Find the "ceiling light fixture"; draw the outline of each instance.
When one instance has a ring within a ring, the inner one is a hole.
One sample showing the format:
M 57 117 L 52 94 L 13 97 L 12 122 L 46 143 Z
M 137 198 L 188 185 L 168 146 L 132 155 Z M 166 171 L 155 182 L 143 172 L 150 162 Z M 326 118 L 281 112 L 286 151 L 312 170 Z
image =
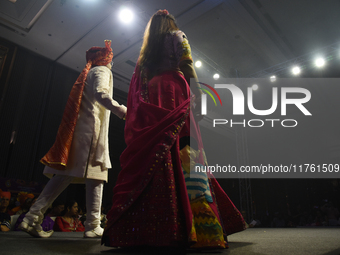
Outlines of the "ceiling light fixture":
M 322 68 L 325 64 L 325 60 L 324 59 L 320 57 L 321 58 L 317 58 L 315 61 L 315 65 L 320 68 L 321 66 Z
M 295 75 L 297 75 L 301 73 L 301 71 L 300 67 L 296 66 L 292 68 L 292 73 Z
M 119 16 L 120 20 L 124 23 L 129 23 L 133 20 L 133 16 L 134 16 L 131 10 L 126 8 L 124 8 L 120 11 Z
M 195 64 L 196 67 L 198 68 L 202 66 L 202 62 L 200 61 L 196 61 Z
M 221 76 L 217 73 L 213 75 L 213 78 L 216 80 L 218 80 L 220 77 Z

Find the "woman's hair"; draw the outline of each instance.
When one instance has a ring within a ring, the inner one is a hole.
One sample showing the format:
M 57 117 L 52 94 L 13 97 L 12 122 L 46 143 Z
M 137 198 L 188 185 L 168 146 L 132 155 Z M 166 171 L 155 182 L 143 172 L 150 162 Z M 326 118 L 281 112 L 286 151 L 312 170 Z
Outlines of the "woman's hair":
M 171 31 L 175 31 L 179 29 L 176 23 L 175 18 L 166 11 L 159 10 L 152 16 L 148 23 L 144 33 L 144 37 L 142 47 L 140 53 L 139 60 L 139 64 L 142 69 L 146 67 L 151 68 L 156 66 L 160 63 L 161 59 L 161 55 L 163 47 L 164 39 L 167 33 Z
M 64 210 L 61 214 L 61 215 L 65 215 L 68 211 L 68 209 L 71 210 L 71 209 L 75 203 L 77 203 L 76 201 L 72 199 L 73 200 L 69 200 L 65 203 L 65 207 Z

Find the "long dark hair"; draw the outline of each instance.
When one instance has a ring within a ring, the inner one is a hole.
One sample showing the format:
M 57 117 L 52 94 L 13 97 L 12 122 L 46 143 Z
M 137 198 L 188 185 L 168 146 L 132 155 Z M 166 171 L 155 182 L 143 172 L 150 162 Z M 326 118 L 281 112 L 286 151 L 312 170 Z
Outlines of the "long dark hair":
M 77 203 L 75 200 L 71 199 L 72 200 L 68 200 L 65 204 L 65 207 L 63 212 L 60 214 L 64 216 L 68 211 L 68 209 L 71 210 L 71 209 L 75 203 Z
M 140 52 L 139 59 L 139 64 L 142 69 L 147 68 L 152 69 L 160 63 L 161 59 L 161 55 L 163 47 L 164 39 L 167 33 L 171 31 L 175 31 L 179 29 L 176 23 L 174 16 L 168 14 L 164 14 L 165 10 L 163 11 L 160 10 L 154 14 L 149 21 L 145 30 L 144 35 L 143 44 Z

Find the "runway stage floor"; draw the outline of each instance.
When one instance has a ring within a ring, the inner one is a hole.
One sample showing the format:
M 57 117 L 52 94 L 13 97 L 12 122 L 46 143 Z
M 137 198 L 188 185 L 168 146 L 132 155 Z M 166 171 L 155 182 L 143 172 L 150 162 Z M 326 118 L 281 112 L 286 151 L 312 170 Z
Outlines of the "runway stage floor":
M 57 232 L 51 237 L 47 239 L 34 238 L 22 232 L 0 232 L 0 255 L 19 255 L 32 254 L 36 255 L 77 254 L 127 255 L 132 254 L 173 254 L 178 255 L 185 254 L 194 255 L 219 254 L 223 255 L 227 254 L 234 255 L 258 255 L 262 254 L 267 255 L 322 255 L 340 255 L 340 228 L 259 228 L 253 228 L 230 236 L 228 237 L 229 245 L 229 249 L 198 251 L 194 250 L 180 251 L 168 249 L 150 249 L 146 248 L 126 249 L 116 249 L 100 245 L 100 239 L 87 239 L 83 238 L 83 233 L 66 233 Z

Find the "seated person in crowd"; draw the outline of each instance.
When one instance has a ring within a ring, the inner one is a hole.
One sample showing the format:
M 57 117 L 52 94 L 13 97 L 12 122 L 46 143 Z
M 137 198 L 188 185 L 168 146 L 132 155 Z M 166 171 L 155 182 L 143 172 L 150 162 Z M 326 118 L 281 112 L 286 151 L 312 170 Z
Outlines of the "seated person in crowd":
M 65 208 L 63 216 L 58 216 L 55 221 L 54 228 L 55 231 L 66 232 L 83 232 L 86 230 L 85 229 L 81 222 L 78 218 L 78 204 L 76 201 L 72 200 L 65 204 Z
M 63 211 L 64 211 L 65 207 L 65 203 L 63 201 L 59 200 L 55 200 L 52 205 L 51 209 L 47 210 L 46 215 L 50 217 L 54 217 L 61 216 Z
M 10 211 L 9 212 L 10 215 L 20 215 L 23 213 L 27 213 L 29 210 L 32 204 L 34 197 L 34 195 L 30 193 L 24 192 L 19 192 L 17 198 L 17 199 L 19 202 L 19 206 L 18 206 L 14 208 Z
M 11 193 L 9 192 L 4 192 L 0 190 L 0 231 L 1 231 L 5 232 L 10 231 L 11 225 L 11 218 L 9 214 L 8 213 L 8 207 L 11 196 Z
M 41 225 L 43 230 L 43 231 L 47 232 L 53 230 L 54 224 L 54 220 L 52 220 L 49 216 L 45 214 L 44 220 L 43 221 Z M 26 213 L 22 213 L 17 220 L 15 226 L 14 230 L 16 231 L 20 231 L 20 225 L 23 220 L 24 216 L 25 218 Z M 36 198 L 32 201 L 32 205 L 34 204 L 37 199 Z

